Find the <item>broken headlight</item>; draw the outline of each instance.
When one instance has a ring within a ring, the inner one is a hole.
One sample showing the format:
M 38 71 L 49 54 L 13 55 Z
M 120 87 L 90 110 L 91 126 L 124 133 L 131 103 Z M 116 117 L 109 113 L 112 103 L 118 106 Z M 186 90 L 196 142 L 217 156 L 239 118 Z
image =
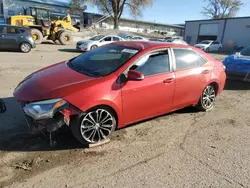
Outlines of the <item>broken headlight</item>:
M 60 109 L 66 108 L 68 105 L 68 104 L 65 100 L 61 99 L 52 99 L 48 100 L 42 101 L 30 103 L 23 108 L 24 112 L 35 120 L 48 119 L 53 117 L 56 112 Z

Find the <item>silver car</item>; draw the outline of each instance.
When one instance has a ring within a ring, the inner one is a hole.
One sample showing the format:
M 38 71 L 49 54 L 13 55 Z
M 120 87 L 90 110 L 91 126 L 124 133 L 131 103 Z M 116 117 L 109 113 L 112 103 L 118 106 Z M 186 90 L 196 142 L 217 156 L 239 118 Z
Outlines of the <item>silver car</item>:
M 86 51 L 88 51 L 96 48 L 100 46 L 114 42 L 120 41 L 124 41 L 124 39 L 118 36 L 114 35 L 106 35 L 108 36 L 102 35 L 96 35 L 87 40 L 84 40 L 77 42 L 76 47 L 77 50 Z

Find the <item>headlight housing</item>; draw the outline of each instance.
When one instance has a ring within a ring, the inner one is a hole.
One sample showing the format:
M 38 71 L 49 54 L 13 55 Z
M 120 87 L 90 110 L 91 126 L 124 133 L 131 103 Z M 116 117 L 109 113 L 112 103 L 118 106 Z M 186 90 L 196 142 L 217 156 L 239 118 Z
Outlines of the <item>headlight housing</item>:
M 48 119 L 53 117 L 56 112 L 60 109 L 65 108 L 69 105 L 68 104 L 65 100 L 58 98 L 60 99 L 53 99 L 42 101 L 31 103 L 30 103 L 23 108 L 23 109 L 25 113 L 26 114 L 31 117 L 35 120 Z

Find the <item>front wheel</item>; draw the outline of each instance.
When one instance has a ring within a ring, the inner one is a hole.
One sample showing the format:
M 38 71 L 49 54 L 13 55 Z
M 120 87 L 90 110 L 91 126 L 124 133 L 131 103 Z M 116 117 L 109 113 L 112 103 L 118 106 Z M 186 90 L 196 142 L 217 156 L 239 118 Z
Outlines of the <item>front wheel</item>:
M 62 31 L 64 32 L 61 32 L 58 39 L 61 45 L 67 45 L 71 44 L 73 40 L 73 36 L 71 35 L 72 34 L 66 31 Z
M 72 133 L 77 140 L 83 144 L 95 144 L 103 141 L 108 138 L 115 129 L 116 127 L 116 119 L 113 112 L 108 108 L 102 107 L 99 107 L 88 110 L 85 115 L 75 117 L 71 123 L 71 125 L 70 125 Z
M 210 85 L 208 85 L 203 91 L 201 97 L 200 95 L 200 99 L 197 105 L 195 106 L 199 109 L 203 111 L 208 111 L 212 109 L 214 105 L 214 103 L 216 96 L 216 92 L 214 86 Z
M 41 31 L 37 29 L 33 29 L 35 28 L 31 29 L 32 37 L 36 44 L 41 44 L 43 41 L 43 35 Z
M 98 46 L 97 45 L 93 45 L 93 47 L 92 45 L 90 49 L 92 50 L 97 48 Z

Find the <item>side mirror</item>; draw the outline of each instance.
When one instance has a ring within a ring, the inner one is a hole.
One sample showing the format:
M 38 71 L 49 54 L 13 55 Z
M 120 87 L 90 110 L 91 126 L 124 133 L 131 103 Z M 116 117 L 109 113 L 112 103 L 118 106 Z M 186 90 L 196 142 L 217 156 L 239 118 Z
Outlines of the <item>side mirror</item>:
M 0 113 L 4 113 L 6 111 L 6 107 L 4 101 L 0 99 Z
M 144 79 L 144 75 L 142 73 L 135 70 L 129 70 L 127 74 L 127 80 L 136 81 L 140 81 Z
M 240 52 L 237 52 L 235 53 L 236 57 L 239 57 L 237 58 L 241 57 L 241 53 Z

